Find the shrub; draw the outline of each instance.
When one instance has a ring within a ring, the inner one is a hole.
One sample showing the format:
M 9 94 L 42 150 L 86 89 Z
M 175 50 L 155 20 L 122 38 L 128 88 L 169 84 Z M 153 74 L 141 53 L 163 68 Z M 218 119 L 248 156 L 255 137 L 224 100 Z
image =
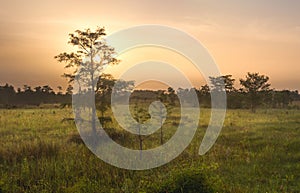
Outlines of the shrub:
M 71 143 L 80 144 L 84 144 L 84 143 L 79 133 L 77 132 L 78 133 L 74 133 L 70 134 L 67 141 Z
M 204 176 L 201 172 L 202 171 L 189 169 L 179 172 L 177 172 L 169 178 L 170 179 L 166 181 L 162 184 L 155 187 L 153 191 L 159 193 L 210 193 L 214 192 L 212 187 L 208 184 Z

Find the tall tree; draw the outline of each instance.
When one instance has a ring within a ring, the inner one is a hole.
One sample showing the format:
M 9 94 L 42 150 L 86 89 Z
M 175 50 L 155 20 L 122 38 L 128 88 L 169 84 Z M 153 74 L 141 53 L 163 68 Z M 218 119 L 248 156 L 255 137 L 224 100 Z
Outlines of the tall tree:
M 269 79 L 269 77 L 264 75 L 259 75 L 259 73 L 252 73 L 248 72 L 245 79 L 240 79 L 240 83 L 242 87 L 242 91 L 246 92 L 249 98 L 250 106 L 252 112 L 255 112 L 256 109 L 262 100 L 263 94 L 264 94 L 270 90 L 271 83 L 268 83 Z
M 105 66 L 118 63 L 118 61 L 115 57 L 115 53 L 114 49 L 108 45 L 104 39 L 105 34 L 105 28 L 98 27 L 94 32 L 89 29 L 83 31 L 77 30 L 73 33 L 69 33 L 69 41 L 68 43 L 77 48 L 77 52 L 68 53 L 64 52 L 54 57 L 60 62 L 65 62 L 66 64 L 65 68 L 70 68 L 74 70 L 70 73 L 65 73 L 63 76 L 67 78 L 69 82 L 73 82 L 77 78 L 76 74 L 79 74 L 81 80 L 76 81 L 81 83 L 78 92 L 83 92 L 82 88 L 88 88 L 89 92 L 91 91 L 95 92 L 97 88 L 97 82 L 99 75 L 103 70 Z M 92 129 L 95 134 L 96 132 L 96 109 L 92 107 Z

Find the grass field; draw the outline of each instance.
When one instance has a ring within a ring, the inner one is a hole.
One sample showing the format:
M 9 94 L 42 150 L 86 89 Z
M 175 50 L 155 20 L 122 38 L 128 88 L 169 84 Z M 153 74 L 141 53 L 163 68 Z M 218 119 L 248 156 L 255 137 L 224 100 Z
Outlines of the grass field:
M 204 182 L 216 192 L 251 193 L 259 192 L 280 193 L 300 192 L 300 110 L 259 110 L 254 115 L 247 110 L 228 110 L 224 127 L 216 143 L 210 151 L 204 156 L 198 156 L 198 149 L 209 119 L 209 109 L 204 109 L 201 115 L 201 119 L 197 133 L 189 147 L 177 158 L 168 164 L 158 168 L 144 171 L 131 171 L 117 168 L 105 163 L 92 154 L 81 141 L 74 123 L 70 121 L 61 121 L 65 118 L 72 117 L 72 109 L 20 109 L 16 110 L 0 110 L 0 192 L 118 192 L 163 192 L 161 188 L 176 180 L 180 176 L 193 173 L 200 173 Z M 169 120 L 164 127 L 164 131 L 167 139 L 173 134 L 176 128 L 176 120 Z M 119 143 L 133 147 L 137 146 L 136 136 L 126 134 L 128 140 L 124 141 L 116 138 Z M 157 133 L 145 140 L 146 147 L 159 146 L 159 137 Z M 109 132 L 113 136 L 125 136 L 124 131 L 117 127 L 115 122 L 109 127 L 118 129 Z

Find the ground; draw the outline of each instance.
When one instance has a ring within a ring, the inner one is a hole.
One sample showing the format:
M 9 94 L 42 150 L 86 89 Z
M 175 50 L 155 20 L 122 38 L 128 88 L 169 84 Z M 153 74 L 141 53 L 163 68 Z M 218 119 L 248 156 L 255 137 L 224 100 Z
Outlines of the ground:
M 72 109 L 64 109 L 28 109 L 0 110 L 0 192 L 147 192 L 154 192 L 175 176 L 186 171 L 196 171 L 202 173 L 208 185 L 213 188 L 215 192 L 239 192 L 243 193 L 266 192 L 300 192 L 300 110 L 292 110 L 261 109 L 255 113 L 251 113 L 247 110 L 228 110 L 223 130 L 216 143 L 210 151 L 202 157 L 198 155 L 199 146 L 208 123 L 210 110 L 202 109 L 198 131 L 189 147 L 176 159 L 161 167 L 144 171 L 130 171 L 112 166 L 102 161 L 90 152 L 82 142 L 75 125 L 72 120 L 62 120 L 73 116 Z M 118 143 L 134 148 L 138 147 L 137 137 L 124 132 L 114 123 L 109 123 L 109 133 Z M 164 132 L 166 140 L 174 133 L 177 123 L 175 111 L 173 118 L 169 119 L 164 127 Z M 145 148 L 159 146 L 159 131 L 152 136 L 145 139 Z

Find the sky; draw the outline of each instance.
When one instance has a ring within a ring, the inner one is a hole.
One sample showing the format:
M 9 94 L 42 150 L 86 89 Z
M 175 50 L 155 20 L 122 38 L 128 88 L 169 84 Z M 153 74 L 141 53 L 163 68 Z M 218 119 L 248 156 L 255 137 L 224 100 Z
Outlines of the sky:
M 207 48 L 217 64 L 222 74 L 232 74 L 235 79 L 243 78 L 247 72 L 258 72 L 269 76 L 273 88 L 284 89 L 300 90 L 300 0 L 254 0 L 250 1 L 230 0 L 219 1 L 215 0 L 134 0 L 114 0 L 110 1 L 96 0 L 79 1 L 75 0 L 46 0 L 42 1 L 32 0 L 22 1 L 13 0 L 7 1 L 1 0 L 0 16 L 0 86 L 6 82 L 21 88 L 24 84 L 35 86 L 47 84 L 54 88 L 60 85 L 66 88 L 67 82 L 60 76 L 65 72 L 64 65 L 54 60 L 54 56 L 65 51 L 73 51 L 68 43 L 68 34 L 78 29 L 95 28 L 99 26 L 104 26 L 108 34 L 128 27 L 147 24 L 154 24 L 165 25 L 179 29 L 193 36 Z M 188 61 L 174 59 L 169 62 L 175 62 L 179 68 L 185 69 L 186 76 L 190 77 L 192 83 L 198 88 L 201 84 L 201 75 L 195 73 Z M 110 71 L 120 75 L 130 61 L 136 61 L 134 52 L 138 53 L 141 51 L 136 50 L 121 56 L 123 62 Z M 161 50 L 148 50 L 147 58 L 158 57 Z M 169 76 L 175 81 L 176 77 Z

